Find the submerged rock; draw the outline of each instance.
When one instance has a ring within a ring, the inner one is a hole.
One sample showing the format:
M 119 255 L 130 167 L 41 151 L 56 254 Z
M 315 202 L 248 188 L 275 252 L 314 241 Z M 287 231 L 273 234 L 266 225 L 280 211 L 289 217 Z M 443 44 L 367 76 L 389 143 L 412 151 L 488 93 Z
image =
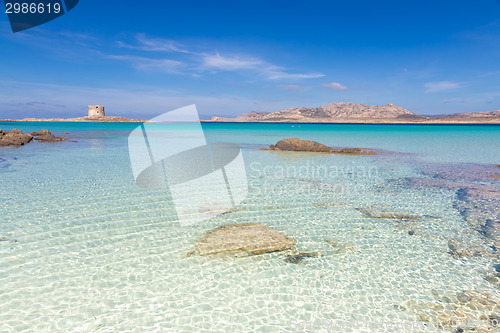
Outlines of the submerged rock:
M 292 239 L 273 229 L 264 225 L 256 223 L 249 223 L 247 224 L 231 224 L 219 227 L 209 231 L 197 242 L 196 247 L 197 253 L 202 256 L 216 254 L 224 254 L 240 256 L 256 255 L 271 252 L 287 250 L 295 244 Z
M 311 258 L 318 257 L 319 255 L 319 253 L 315 252 L 309 252 L 307 253 L 305 252 L 294 255 L 287 255 L 285 259 L 285 262 L 289 263 L 298 264 L 302 263 L 307 258 Z
M 451 172 L 442 172 L 436 175 L 434 179 L 424 178 L 407 178 L 396 181 L 396 185 L 401 185 L 409 187 L 434 188 L 454 191 L 456 195 L 453 206 L 469 224 L 471 228 L 480 234 L 486 248 L 480 248 L 476 245 L 470 244 L 468 250 L 462 246 L 457 250 L 452 249 L 457 244 L 449 244 L 451 254 L 455 257 L 471 257 L 484 255 L 488 257 L 500 257 L 500 216 L 500 188 L 496 185 L 485 183 L 491 175 L 491 166 L 480 168 L 478 173 L 474 174 L 473 169 L 459 168 L 456 175 Z
M 476 244 L 468 243 L 461 241 L 457 239 L 450 239 L 448 242 L 449 254 L 456 259 L 472 257 L 477 257 L 481 256 L 486 257 L 495 257 L 494 253 L 490 252 L 489 248 Z
M 471 225 L 482 234 L 489 238 L 500 242 L 500 189 L 492 186 L 476 186 L 457 191 L 457 199 L 454 206 Z
M 496 314 L 500 308 L 500 300 L 497 296 L 481 292 L 469 290 L 447 295 L 439 295 L 436 291 L 431 291 L 436 300 L 432 302 L 422 302 L 408 301 L 403 306 L 415 312 L 418 318 L 422 321 L 437 328 L 446 329 L 450 329 L 456 332 L 472 331 L 477 332 L 495 332 L 498 327 L 498 315 Z
M 386 219 L 407 220 L 417 220 L 421 218 L 421 216 L 410 214 L 406 212 L 393 210 L 393 208 L 380 206 L 372 206 L 374 207 L 362 208 L 356 208 L 357 211 L 361 212 L 364 216 L 368 218 L 381 219 Z
M 343 252 L 353 252 L 356 250 L 355 249 L 350 243 L 344 244 L 331 239 L 325 239 L 324 242 L 328 244 L 333 248 L 335 253 L 337 254 Z
M 268 150 L 287 151 L 315 152 L 330 153 L 340 154 L 355 155 L 375 155 L 376 153 L 372 151 L 367 150 L 364 148 L 345 148 L 335 149 L 314 141 L 306 140 L 302 140 L 298 138 L 289 138 L 278 141 L 275 145 L 269 145 Z
M 425 169 L 423 173 L 433 179 L 449 181 L 457 181 L 467 186 L 474 182 L 490 182 L 492 177 L 497 179 L 500 175 L 500 170 L 494 165 L 479 164 L 465 163 L 467 164 L 447 165 L 440 165 L 432 167 L 428 167 L 426 171 Z

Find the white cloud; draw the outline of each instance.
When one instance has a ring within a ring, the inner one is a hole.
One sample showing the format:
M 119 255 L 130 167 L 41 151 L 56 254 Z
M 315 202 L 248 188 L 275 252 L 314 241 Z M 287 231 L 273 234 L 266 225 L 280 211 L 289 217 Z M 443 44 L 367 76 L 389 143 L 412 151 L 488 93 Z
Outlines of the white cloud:
M 336 82 L 331 82 L 333 83 L 323 83 L 322 86 L 328 88 L 336 90 L 344 91 L 348 89 L 348 87 Z
M 205 54 L 202 55 L 202 69 L 216 69 L 226 71 L 249 70 L 253 70 L 270 80 L 292 80 L 309 79 L 323 77 L 325 74 L 317 73 L 288 73 L 282 68 L 273 64 L 271 64 L 261 59 L 249 56 L 222 56 L 218 51 L 215 55 Z
M 204 54 L 202 57 L 202 66 L 209 69 L 213 68 L 226 71 L 231 71 L 243 69 L 251 69 L 255 68 L 259 65 L 263 64 L 263 61 L 259 59 L 249 57 L 245 57 L 233 56 L 232 57 L 226 56 L 222 56 L 218 53 L 214 54 L 216 55 Z
M 428 82 L 424 84 L 425 89 L 426 88 L 425 92 L 438 92 L 455 89 L 462 87 L 462 84 L 457 82 L 447 81 L 441 81 L 437 82 Z

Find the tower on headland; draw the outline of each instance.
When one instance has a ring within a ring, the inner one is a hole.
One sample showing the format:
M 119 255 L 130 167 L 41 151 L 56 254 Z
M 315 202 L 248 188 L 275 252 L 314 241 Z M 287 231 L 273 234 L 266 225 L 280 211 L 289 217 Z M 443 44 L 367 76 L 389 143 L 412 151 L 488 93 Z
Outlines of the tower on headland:
M 105 117 L 104 105 L 88 105 L 88 117 Z

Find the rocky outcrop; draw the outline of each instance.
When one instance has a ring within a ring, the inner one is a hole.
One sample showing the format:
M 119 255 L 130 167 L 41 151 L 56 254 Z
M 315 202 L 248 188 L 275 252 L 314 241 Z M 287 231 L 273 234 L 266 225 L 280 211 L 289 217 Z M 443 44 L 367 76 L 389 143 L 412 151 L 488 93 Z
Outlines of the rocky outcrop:
M 52 135 L 51 134 L 51 132 L 45 129 L 40 130 L 35 132 L 29 133 L 33 136 Z
M 32 132 L 31 135 L 33 135 L 35 140 L 39 142 L 54 142 L 63 141 L 67 140 L 67 137 L 58 137 L 54 136 L 51 132 L 45 129 L 36 132 Z
M 63 141 L 67 140 L 67 137 L 57 137 L 53 135 L 50 131 L 44 129 L 39 131 L 28 134 L 24 134 L 21 130 L 17 129 L 13 129 L 12 131 L 6 131 L 0 130 L 0 147 L 5 146 L 21 146 L 26 144 L 30 142 L 34 139 L 40 142 L 52 142 Z
M 287 151 L 313 152 L 330 153 L 352 155 L 375 155 L 376 153 L 372 151 L 367 150 L 363 148 L 339 148 L 335 149 L 314 141 L 306 140 L 302 140 L 298 138 L 288 138 L 279 141 L 274 145 L 269 146 L 268 150 Z
M 269 150 L 297 151 L 320 152 L 326 152 L 328 153 L 332 151 L 332 148 L 317 142 L 313 141 L 306 140 L 302 140 L 298 138 L 289 138 L 278 141 L 275 145 L 270 145 Z
M 294 240 L 275 230 L 262 224 L 254 223 L 247 224 L 231 224 L 219 227 L 208 232 L 196 243 L 196 252 L 201 256 L 218 254 L 236 256 L 246 256 L 286 250 L 294 246 Z
M 0 130 L 0 147 L 3 146 L 21 146 L 30 142 L 33 138 L 33 136 L 29 134 L 23 134 L 21 130 L 17 129 L 13 129 L 12 131 L 6 131 Z

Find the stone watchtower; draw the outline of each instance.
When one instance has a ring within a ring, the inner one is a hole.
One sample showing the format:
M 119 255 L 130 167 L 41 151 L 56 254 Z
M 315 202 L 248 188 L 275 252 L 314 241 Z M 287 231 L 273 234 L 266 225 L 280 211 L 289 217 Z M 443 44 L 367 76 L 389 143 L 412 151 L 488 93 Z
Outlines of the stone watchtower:
M 104 105 L 88 105 L 88 117 L 105 117 Z

